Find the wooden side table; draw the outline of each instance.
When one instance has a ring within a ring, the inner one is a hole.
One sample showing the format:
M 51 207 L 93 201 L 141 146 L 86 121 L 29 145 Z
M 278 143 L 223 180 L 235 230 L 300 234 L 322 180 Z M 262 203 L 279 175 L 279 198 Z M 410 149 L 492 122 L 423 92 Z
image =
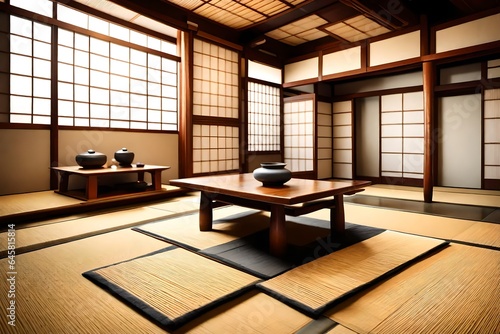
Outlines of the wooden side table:
M 135 173 L 138 175 L 138 181 L 144 181 L 144 175 L 147 171 L 151 176 L 152 182 L 152 190 L 158 191 L 162 189 L 161 176 L 162 171 L 170 168 L 170 166 L 145 165 L 144 167 L 137 167 L 133 165 L 130 167 L 103 168 L 87 169 L 77 166 L 52 167 L 51 169 L 56 171 L 60 174 L 59 189 L 55 192 L 68 196 L 86 200 L 98 199 L 98 177 L 101 176 L 114 174 Z M 78 175 L 85 178 L 85 191 L 84 195 L 78 194 L 80 193 L 68 189 L 69 181 L 69 177 L 73 175 Z

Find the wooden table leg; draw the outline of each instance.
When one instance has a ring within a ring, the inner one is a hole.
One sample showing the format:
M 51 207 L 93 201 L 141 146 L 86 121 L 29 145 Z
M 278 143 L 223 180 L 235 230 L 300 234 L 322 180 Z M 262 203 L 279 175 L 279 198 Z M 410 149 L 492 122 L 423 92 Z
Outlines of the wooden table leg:
M 161 175 L 162 171 L 161 170 L 158 170 L 150 172 L 152 180 L 152 185 L 154 190 L 161 190 L 162 188 L 161 179 Z
M 88 175 L 86 179 L 86 196 L 87 200 L 94 199 L 98 198 L 97 197 L 98 189 L 97 180 L 97 176 L 95 175 Z
M 68 188 L 69 180 L 70 173 L 64 172 L 60 172 L 60 179 L 59 188 L 59 192 L 63 193 L 67 193 L 68 192 Z
M 210 199 L 210 194 L 203 191 L 201 191 L 200 201 L 199 218 L 199 225 L 200 231 L 212 231 L 213 211 L 213 202 L 211 198 Z
M 270 238 L 270 242 L 269 246 L 271 254 L 278 257 L 282 257 L 286 252 L 286 237 L 285 214 L 284 205 L 271 205 L 270 229 L 270 233 L 269 238 Z
M 335 206 L 331 209 L 330 216 L 330 228 L 331 232 L 332 240 L 336 240 L 341 239 L 345 232 L 345 218 L 343 198 L 343 194 L 339 194 L 334 196 L 334 200 Z

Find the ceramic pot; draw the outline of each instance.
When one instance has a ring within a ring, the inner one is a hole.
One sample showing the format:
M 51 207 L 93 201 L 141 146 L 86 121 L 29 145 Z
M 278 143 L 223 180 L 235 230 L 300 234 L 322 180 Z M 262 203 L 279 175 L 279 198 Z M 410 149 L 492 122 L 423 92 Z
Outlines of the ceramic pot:
M 97 152 L 92 149 L 90 149 L 86 152 L 84 152 L 77 155 L 75 159 L 78 165 L 79 165 L 84 168 L 99 168 L 103 166 L 106 162 L 107 161 L 107 157 L 105 154 Z
M 115 152 L 114 154 L 114 158 L 117 162 L 118 160 L 119 165 L 124 167 L 126 166 L 130 166 L 132 162 L 134 159 L 134 154 L 132 151 L 128 151 L 127 148 L 122 148 L 122 149 Z
M 286 163 L 278 162 L 264 162 L 266 163 L 261 163 L 261 167 L 254 170 L 253 175 L 255 179 L 263 183 L 263 186 L 269 187 L 270 186 L 281 186 L 292 178 L 292 172 L 285 168 Z

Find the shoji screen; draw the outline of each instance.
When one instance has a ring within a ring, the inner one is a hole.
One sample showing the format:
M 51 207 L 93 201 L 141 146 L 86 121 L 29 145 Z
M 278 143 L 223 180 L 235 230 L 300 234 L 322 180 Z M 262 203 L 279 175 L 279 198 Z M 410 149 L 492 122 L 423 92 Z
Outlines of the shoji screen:
M 317 175 L 318 179 L 332 178 L 332 166 L 333 162 L 332 149 L 332 144 L 333 140 L 332 135 L 332 103 L 318 102 L 317 117 L 317 160 L 318 168 Z
M 284 100 L 284 159 L 287 164 L 287 168 L 293 172 L 301 172 L 314 171 L 314 98 L 311 93 L 306 95 L 288 98 Z
M 423 92 L 411 92 L 413 93 L 395 94 L 381 96 L 381 176 L 403 178 L 423 179 L 423 165 L 424 131 Z
M 193 49 L 193 170 L 193 174 L 235 170 L 239 169 L 239 122 L 238 89 L 238 55 L 235 51 L 204 41 L 195 39 Z
M 485 183 L 488 183 L 488 180 L 496 180 L 497 186 L 500 181 L 500 101 L 500 89 L 485 90 L 484 100 L 484 175 Z M 489 188 L 498 189 L 498 187 L 488 187 Z
M 260 152 L 280 151 L 280 113 L 281 109 L 280 98 L 280 91 L 279 87 L 249 81 L 248 86 L 248 150 L 251 152 L 261 151 Z
M 436 186 L 453 187 L 476 188 L 481 188 L 482 178 L 482 132 L 483 120 L 481 116 L 481 93 L 440 97 L 438 99 L 437 122 L 439 133 L 439 139 L 437 142 L 437 163 L 438 165 Z
M 353 179 L 353 162 L 352 158 L 353 154 L 352 148 L 353 138 L 352 113 L 353 111 L 351 99 L 350 101 L 335 102 L 333 105 L 333 178 L 340 178 Z

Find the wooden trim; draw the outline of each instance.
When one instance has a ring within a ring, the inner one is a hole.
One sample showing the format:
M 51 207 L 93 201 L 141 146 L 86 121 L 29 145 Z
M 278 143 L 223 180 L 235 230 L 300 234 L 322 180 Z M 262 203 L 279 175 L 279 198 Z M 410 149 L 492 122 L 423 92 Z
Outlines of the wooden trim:
M 345 95 L 338 95 L 333 98 L 333 102 L 341 102 L 350 99 L 354 99 L 366 97 L 370 97 L 384 95 L 403 93 L 416 92 L 423 90 L 423 86 L 419 85 L 419 86 L 404 87 L 398 88 L 385 89 L 385 90 L 370 91 L 358 93 L 354 93 Z
M 500 41 L 497 41 L 488 43 L 472 46 L 454 50 L 447 51 L 439 53 L 432 53 L 428 55 L 422 56 L 421 59 L 423 62 L 428 61 L 433 61 L 437 64 L 441 64 L 458 61 L 487 56 L 500 53 Z M 431 43 L 435 44 L 435 40 Z
M 284 140 L 285 142 L 284 135 L 284 106 L 285 100 L 283 87 L 281 87 L 280 90 L 280 102 L 281 100 L 280 107 L 280 149 L 281 161 L 284 161 Z M 284 71 L 282 71 L 282 76 L 284 76 Z
M 317 90 L 317 86 L 316 84 L 314 88 L 313 109 L 313 165 L 314 179 L 318 179 L 318 124 L 318 101 L 316 98 L 318 94 Z
M 422 187 L 424 183 L 425 182 L 421 179 L 417 179 L 401 177 L 397 177 L 381 176 L 380 179 L 380 183 L 383 184 L 396 185 L 407 186 Z
M 362 180 L 370 181 L 373 184 L 378 184 L 383 183 L 381 179 L 381 177 L 366 176 L 355 174 L 355 179 Z
M 225 40 L 221 38 L 202 31 L 199 31 L 196 33 L 196 37 L 199 38 L 208 40 L 213 43 L 219 44 L 225 47 L 228 47 L 238 51 L 243 51 L 243 46 Z
M 275 84 L 277 83 L 270 82 L 263 80 L 257 79 L 255 78 L 242 76 L 242 78 L 243 78 L 249 82 L 252 82 L 268 86 L 272 86 L 277 88 L 281 88 L 283 86 L 280 84 Z
M 4 123 L 0 122 L 0 129 L 23 129 L 44 130 L 50 130 L 50 125 L 38 124 L 18 123 Z
M 249 172 L 249 165 L 248 160 L 249 156 L 248 139 L 249 128 L 248 115 L 248 106 L 249 102 L 248 95 L 248 83 L 254 79 L 248 78 L 248 59 L 240 58 L 240 78 L 241 86 L 239 91 L 241 95 L 240 99 L 243 103 L 241 105 L 241 113 L 240 118 L 241 122 L 240 139 L 240 154 L 242 155 L 240 159 L 241 168 L 243 172 Z M 261 83 L 261 80 L 254 80 L 258 83 Z
M 481 189 L 485 189 L 485 125 L 486 121 L 485 116 L 485 90 L 483 85 L 480 85 L 481 103 L 480 109 L 481 115 Z M 481 78 L 487 78 L 487 63 L 482 61 L 481 66 Z
M 58 29 L 52 29 L 51 58 L 51 111 L 50 120 L 51 118 L 50 131 L 49 147 L 50 163 L 51 167 L 59 166 L 59 157 L 58 140 L 59 136 L 58 117 L 58 68 L 57 64 L 58 54 Z M 58 188 L 58 177 L 57 173 L 50 172 L 50 189 L 53 190 Z
M 386 178 L 382 176 L 382 154 L 383 156 L 382 147 L 382 96 L 388 94 L 379 94 L 378 97 L 378 104 L 379 108 L 378 113 L 379 113 L 378 118 L 379 116 L 378 125 L 379 129 L 378 130 L 378 142 L 379 140 L 378 146 L 379 150 L 378 155 L 378 173 L 379 181 L 383 183 L 386 183 L 382 181 Z
M 482 189 L 491 190 L 500 190 L 500 179 L 484 179 L 484 188 Z
M 192 124 L 212 125 L 233 126 L 238 127 L 240 126 L 241 120 L 237 118 L 217 117 L 209 116 L 193 115 L 192 118 Z
M 413 57 L 415 58 L 411 58 L 407 59 L 379 65 L 373 66 L 368 66 L 366 72 L 371 72 L 387 70 L 393 70 L 398 71 L 398 72 L 402 70 L 402 68 L 417 68 L 421 66 L 421 57 Z
M 366 73 L 366 68 L 365 68 L 361 67 L 363 68 L 358 69 L 341 72 L 326 75 L 322 76 L 322 80 L 324 81 L 336 79 L 342 79 L 346 77 L 346 76 L 350 76 L 362 74 Z
M 151 134 L 151 133 L 174 134 L 178 134 L 178 131 L 170 130 L 162 130 L 140 129 L 117 128 L 96 127 L 86 126 L 75 126 L 63 125 L 59 125 L 58 128 L 60 130 L 75 130 L 98 131 L 121 132 L 125 132 L 146 133 Z
M 313 93 L 305 93 L 307 94 L 303 94 L 289 97 L 284 98 L 284 103 L 287 102 L 294 102 L 298 101 L 314 99 L 315 94 Z
M 470 94 L 477 93 L 479 88 L 481 85 L 481 81 L 472 81 L 468 82 L 464 82 L 442 85 L 436 85 L 434 88 L 435 95 L 440 97 L 445 96 L 455 95 Z
M 323 52 L 320 50 L 318 54 L 318 82 L 322 82 L 324 80 L 323 73 Z
M 319 82 L 318 78 L 310 78 L 312 79 L 308 79 L 291 82 L 283 83 L 283 87 L 286 88 L 294 87 L 299 86 L 305 85 L 312 84 Z

